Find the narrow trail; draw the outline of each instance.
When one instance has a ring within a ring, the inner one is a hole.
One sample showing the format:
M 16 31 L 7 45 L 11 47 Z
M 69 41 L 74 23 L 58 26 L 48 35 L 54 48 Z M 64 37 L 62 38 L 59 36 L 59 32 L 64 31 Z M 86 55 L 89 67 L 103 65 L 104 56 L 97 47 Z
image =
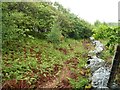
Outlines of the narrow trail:
M 64 64 L 61 70 L 57 72 L 59 72 L 59 75 L 54 78 L 50 81 L 48 81 L 43 85 L 41 87 L 41 85 L 37 87 L 37 90 L 39 90 L 39 88 L 69 88 L 70 89 L 71 88 L 72 90 L 72 87 L 69 82 L 68 78 L 77 78 L 78 77 L 75 73 L 70 70 L 71 66 L 68 65 L 71 64 L 74 66 L 72 67 L 76 69 L 78 67 L 76 67 L 79 62 L 79 60 L 75 57 L 73 58 L 72 58 L 64 62 Z M 84 48 L 88 50 L 89 49 L 91 49 L 91 45 L 89 41 L 83 41 L 82 43 L 84 47 Z M 82 68 L 80 73 L 83 75 L 85 75 L 84 69 L 83 71 Z
M 54 79 L 52 80 L 54 81 L 50 82 L 49 81 L 43 86 L 38 88 L 54 88 L 58 87 L 59 84 L 63 81 L 67 81 L 67 77 L 70 77 L 70 71 L 67 66 L 64 66 L 62 70 L 61 71 L 60 75 Z
M 76 60 L 77 61 L 73 61 L 76 59 L 71 58 L 73 59 L 67 60 L 69 61 L 64 62 L 63 68 L 60 70 L 60 74 L 57 76 L 51 81 L 46 82 L 42 87 L 40 86 L 38 86 L 37 90 L 40 88 L 71 88 L 70 84 L 69 83 L 68 78 L 69 78 L 73 77 L 70 70 L 69 66 L 66 65 L 69 64 L 71 62 L 75 64 L 76 63 L 77 65 L 78 61 Z M 59 71 L 58 70 L 58 72 L 59 72 Z

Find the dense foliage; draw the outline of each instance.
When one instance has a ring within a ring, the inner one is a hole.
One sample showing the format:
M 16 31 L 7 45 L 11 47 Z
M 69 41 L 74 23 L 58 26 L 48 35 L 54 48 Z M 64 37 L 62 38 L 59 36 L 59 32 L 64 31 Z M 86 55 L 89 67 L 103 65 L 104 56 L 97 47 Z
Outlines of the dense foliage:
M 95 28 L 93 30 L 94 34 L 92 35 L 97 39 L 103 39 L 107 41 L 106 46 L 108 46 L 111 53 L 112 53 L 115 51 L 113 50 L 117 44 L 120 44 L 120 27 L 107 24 L 108 23 L 102 23 L 98 21 L 96 21 L 95 24 Z
M 28 3 L 22 2 L 17 2 L 19 3 L 13 2 L 6 2 L 2 3 L 2 11 L 3 15 L 2 19 L 3 23 L 3 38 L 4 42 L 7 41 L 19 38 L 19 40 L 21 36 L 26 36 L 31 35 L 36 36 L 40 38 L 46 38 L 46 33 L 47 35 L 50 31 L 51 32 L 54 22 L 57 18 L 57 22 L 59 22 L 59 28 L 61 32 L 65 37 L 76 38 L 87 38 L 92 34 L 91 29 L 92 29 L 90 24 L 86 22 L 85 21 L 80 19 L 75 15 L 71 13 L 67 10 L 62 7 L 63 6 L 57 3 L 43 2 L 38 3 L 34 3 L 26 2 Z M 40 33 L 36 35 L 35 33 Z M 56 28 L 57 30 L 57 27 Z

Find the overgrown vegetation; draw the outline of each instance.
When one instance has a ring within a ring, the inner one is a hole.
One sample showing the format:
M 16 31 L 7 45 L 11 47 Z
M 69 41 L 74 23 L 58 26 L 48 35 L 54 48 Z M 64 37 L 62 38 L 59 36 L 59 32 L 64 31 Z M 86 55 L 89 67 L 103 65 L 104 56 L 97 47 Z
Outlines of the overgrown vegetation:
M 64 71 L 63 69 L 66 65 L 68 72 L 68 76 L 61 78 L 67 78 L 68 81 L 64 82 L 70 84 L 69 88 L 79 88 L 83 89 L 88 83 L 88 79 L 89 71 L 84 68 L 86 63 L 87 58 L 87 54 L 89 50 L 89 48 L 92 48 L 88 39 L 92 35 L 97 39 L 105 40 L 108 41 L 105 46 L 109 46 L 108 51 L 114 49 L 110 49 L 116 44 L 120 42 L 119 32 L 120 28 L 118 27 L 112 27 L 106 24 L 100 23 L 94 25 L 94 26 L 85 21 L 72 13 L 57 2 L 54 3 L 50 2 L 14 2 L 2 2 L 2 55 L 3 59 L 2 64 L 2 75 L 3 83 L 4 85 L 8 84 L 9 85 L 5 87 L 16 87 L 16 84 L 14 80 L 23 80 L 27 81 L 30 85 L 23 84 L 27 87 L 33 88 L 37 88 L 41 86 L 44 86 L 45 82 L 50 81 L 61 75 L 60 72 Z M 112 54 L 104 52 L 104 58 L 108 59 L 108 57 Z M 65 80 L 60 79 L 62 80 L 58 83 L 60 83 Z M 14 82 L 14 84 L 12 83 L 10 82 Z
M 94 34 L 92 35 L 97 39 L 102 39 L 106 41 L 107 41 L 106 46 L 109 47 L 110 53 L 114 53 L 114 50 L 115 46 L 114 48 L 115 45 L 120 43 L 120 36 L 119 38 L 120 34 L 120 27 L 116 26 L 112 26 L 106 23 L 102 23 L 98 21 L 96 21 L 95 24 L 95 28 L 93 30 Z
M 104 22 L 104 23 L 99 22 L 101 21 L 96 21 L 94 25 L 95 25 L 94 29 L 93 30 L 94 34 L 93 35 L 95 38 L 101 40 L 99 41 L 103 41 L 102 42 L 106 47 L 102 54 L 102 58 L 105 60 L 109 63 L 111 63 L 112 60 L 114 55 L 117 44 L 120 44 L 120 26 L 116 25 L 113 24 L 115 23 L 111 24 L 113 23 L 109 24 L 108 22 L 108 24 Z M 120 82 L 120 77 L 119 73 L 120 75 L 119 71 L 120 72 L 118 68 L 118 71 L 116 72 L 118 72 L 116 76 L 115 81 L 118 82 L 116 83 L 120 85 L 119 80 Z M 119 67 L 120 69 L 120 66 Z

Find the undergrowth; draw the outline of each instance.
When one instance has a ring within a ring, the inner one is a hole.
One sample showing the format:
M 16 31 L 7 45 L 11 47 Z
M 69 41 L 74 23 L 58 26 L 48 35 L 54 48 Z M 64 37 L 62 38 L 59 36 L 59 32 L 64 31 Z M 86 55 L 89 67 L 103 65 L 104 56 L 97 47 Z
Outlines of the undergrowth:
M 81 40 L 79 41 L 68 39 L 58 45 L 54 45 L 53 43 L 50 43 L 45 40 L 36 39 L 26 38 L 26 42 L 25 42 L 20 45 L 18 44 L 20 43 L 12 43 L 8 45 L 9 48 L 10 49 L 3 52 L 2 71 L 2 76 L 3 82 L 14 79 L 19 80 L 27 80 L 29 84 L 33 84 L 39 79 L 40 75 L 44 75 L 44 77 L 50 76 L 54 76 L 56 75 L 58 71 L 60 71 L 65 61 L 66 61 L 72 58 L 77 58 L 79 62 L 77 65 L 76 73 L 81 73 L 80 68 L 84 68 L 86 63 L 87 58 L 86 54 L 87 55 L 88 50 L 83 47 Z M 80 75 L 82 76 L 78 76 L 79 78 L 78 80 L 72 79 L 74 80 L 70 79 L 70 84 L 74 87 L 72 88 L 82 87 L 87 83 L 88 83 L 87 77 Z M 56 72 L 54 68 L 56 64 L 58 68 Z M 12 47 L 13 45 L 14 47 L 14 48 Z M 71 67 L 70 67 L 71 69 L 73 68 Z

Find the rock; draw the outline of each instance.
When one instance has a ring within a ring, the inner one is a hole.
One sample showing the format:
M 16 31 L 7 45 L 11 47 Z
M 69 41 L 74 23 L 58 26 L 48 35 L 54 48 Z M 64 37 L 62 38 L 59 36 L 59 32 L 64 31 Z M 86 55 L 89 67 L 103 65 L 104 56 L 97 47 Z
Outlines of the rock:
M 110 69 L 109 69 L 105 67 L 101 67 L 93 73 L 92 78 L 92 86 L 96 88 L 103 88 L 107 87 L 107 85 L 110 73 Z
M 103 47 L 99 46 L 98 47 L 96 46 L 94 51 L 97 55 L 97 53 L 101 53 L 103 51 Z
M 90 68 L 92 72 L 96 71 L 96 70 L 104 65 L 104 60 L 101 59 L 96 57 L 97 56 L 92 56 L 91 58 L 93 59 L 88 59 L 87 64 L 87 68 Z
M 88 52 L 88 57 L 90 57 L 87 62 L 87 66 L 85 67 L 90 68 L 92 75 L 93 76 L 89 78 L 92 82 L 91 83 L 94 89 L 97 90 L 95 89 L 99 90 L 104 89 L 105 90 L 109 90 L 109 88 L 107 86 L 108 81 L 110 73 L 110 71 L 109 67 L 105 67 L 105 61 L 99 58 L 98 58 L 101 53 L 104 49 L 104 45 L 99 41 L 94 39 L 94 37 L 90 37 L 90 39 L 95 47 L 95 49 Z
M 94 37 L 90 37 L 90 40 L 93 41 L 94 39 Z
M 92 38 L 91 36 L 90 39 L 95 47 L 95 49 L 88 52 L 88 56 L 98 55 L 99 54 L 104 50 L 104 46 L 100 41 L 94 40 L 93 36 Z
M 88 52 L 88 56 L 90 56 L 91 57 L 96 55 L 96 51 L 94 50 L 92 50 Z
M 96 40 L 95 39 L 92 43 L 97 46 L 99 46 L 101 44 L 100 41 Z

